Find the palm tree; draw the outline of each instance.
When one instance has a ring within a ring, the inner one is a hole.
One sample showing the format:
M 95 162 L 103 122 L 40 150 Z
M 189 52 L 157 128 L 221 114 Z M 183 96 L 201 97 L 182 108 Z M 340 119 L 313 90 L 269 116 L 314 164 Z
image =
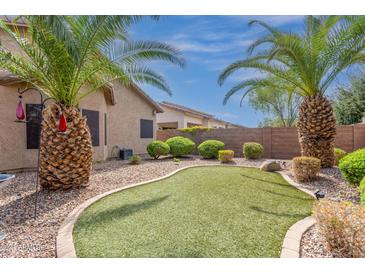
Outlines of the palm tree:
M 301 98 L 295 91 L 296 87 L 278 77 L 269 77 L 265 78 L 252 79 L 240 82 L 230 90 L 226 94 L 223 101 L 223 105 L 226 105 L 231 96 L 240 91 L 245 91 L 241 97 L 240 106 L 242 107 L 243 100 L 248 96 L 250 105 L 255 109 L 273 115 L 273 121 L 275 122 L 275 126 L 289 127 L 293 126 L 297 118 L 297 111 Z
M 88 184 L 92 162 L 92 149 L 90 133 L 85 119 L 81 114 L 78 108 L 79 102 L 87 96 L 98 91 L 108 85 L 112 85 L 114 81 L 120 81 L 123 85 L 128 86 L 134 83 L 148 83 L 171 94 L 170 90 L 163 77 L 145 66 L 146 62 L 152 60 L 164 60 L 183 67 L 184 61 L 177 50 L 166 44 L 150 41 L 130 41 L 127 34 L 127 27 L 141 20 L 142 16 L 26 16 L 27 28 L 25 32 L 15 26 L 9 26 L 6 22 L 0 21 L 0 27 L 17 45 L 21 49 L 21 53 L 0 46 L 0 67 L 16 75 L 30 85 L 41 91 L 48 97 L 53 99 L 55 103 L 47 106 L 43 112 L 43 118 L 40 148 L 40 161 L 39 178 L 42 186 L 50 189 L 67 188 L 74 186 L 80 187 Z M 68 127 L 66 132 L 59 132 L 58 127 L 59 116 L 66 116 Z
M 304 97 L 303 101 L 300 106 L 297 126 L 302 155 L 320 158 L 323 167 L 330 167 L 334 164 L 333 146 L 336 131 L 335 120 L 330 102 L 325 96 L 326 91 L 339 74 L 353 65 L 364 63 L 365 57 L 363 51 L 365 47 L 365 16 L 323 16 L 319 17 L 307 16 L 305 24 L 305 32 L 301 34 L 281 31 L 268 25 L 261 21 L 254 20 L 249 24 L 257 24 L 267 30 L 268 34 L 255 41 L 248 49 L 249 57 L 235 62 L 228 66 L 219 77 L 218 83 L 222 85 L 228 76 L 240 69 L 254 68 L 273 76 L 277 77 L 296 87 L 295 92 Z M 262 45 L 266 46 L 257 52 L 257 48 Z

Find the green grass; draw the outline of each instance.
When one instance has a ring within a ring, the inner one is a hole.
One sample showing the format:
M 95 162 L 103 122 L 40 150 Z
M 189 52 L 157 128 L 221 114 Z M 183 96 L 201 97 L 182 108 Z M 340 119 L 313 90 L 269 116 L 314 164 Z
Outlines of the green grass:
M 106 197 L 87 208 L 75 225 L 73 234 L 77 257 L 278 257 L 280 254 L 282 242 L 288 228 L 297 221 L 310 215 L 313 201 L 310 196 L 289 185 L 279 174 L 260 171 L 255 168 L 227 167 L 198 167 L 184 170 L 169 178 L 154 183 L 125 190 Z

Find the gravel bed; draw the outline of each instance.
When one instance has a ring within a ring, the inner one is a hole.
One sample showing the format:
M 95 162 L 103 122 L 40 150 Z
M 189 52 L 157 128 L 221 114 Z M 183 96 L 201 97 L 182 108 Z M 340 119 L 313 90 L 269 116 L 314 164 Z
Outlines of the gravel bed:
M 190 158 L 183 158 L 180 163 L 176 163 L 170 158 L 158 160 L 145 160 L 141 165 L 129 165 L 125 161 L 115 160 L 108 161 L 104 163 L 95 164 L 89 187 L 81 189 L 73 189 L 65 191 L 60 190 L 54 191 L 44 190 L 40 190 L 38 198 L 38 216 L 36 220 L 33 218 L 35 193 L 34 189 L 35 185 L 35 172 L 29 172 L 17 173 L 15 178 L 11 182 L 0 189 L 0 230 L 6 234 L 6 238 L 0 241 L 0 257 L 55 257 L 55 241 L 58 230 L 62 222 L 72 210 L 86 200 L 101 193 L 127 185 L 136 183 L 160 177 L 182 167 L 203 164 L 216 164 L 220 162 L 213 160 L 203 160 L 194 157 Z M 242 158 L 238 158 L 234 160 L 236 165 L 259 166 L 263 160 L 246 160 Z

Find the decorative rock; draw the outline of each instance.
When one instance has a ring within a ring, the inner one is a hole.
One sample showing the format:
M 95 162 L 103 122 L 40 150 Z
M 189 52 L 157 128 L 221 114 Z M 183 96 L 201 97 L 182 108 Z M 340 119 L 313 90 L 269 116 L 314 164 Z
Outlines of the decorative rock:
M 279 162 L 277 161 L 268 160 L 264 162 L 260 167 L 261 170 L 271 172 L 277 171 L 281 170 L 281 167 Z

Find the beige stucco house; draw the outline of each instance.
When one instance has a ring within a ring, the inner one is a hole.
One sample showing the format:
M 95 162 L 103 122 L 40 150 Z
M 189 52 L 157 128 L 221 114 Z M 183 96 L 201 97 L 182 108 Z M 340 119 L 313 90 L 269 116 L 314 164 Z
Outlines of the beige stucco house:
M 189 108 L 184 106 L 169 102 L 164 101 L 159 103 L 163 110 L 163 112 L 157 114 L 157 125 L 160 130 L 166 129 L 170 129 L 185 128 L 195 126 L 202 126 L 212 128 L 244 128 L 244 126 L 238 125 L 222 120 L 218 119 L 213 115 L 200 111 Z
M 135 154 L 146 153 L 146 146 L 155 138 L 156 130 L 156 114 L 163 112 L 162 108 L 136 85 L 126 88 L 117 81 L 112 85 L 85 98 L 80 104 L 81 111 L 87 118 L 91 132 L 94 149 L 94 161 L 102 160 L 119 155 L 118 147 L 132 149 Z M 39 127 L 35 124 L 16 123 L 15 115 L 18 102 L 18 89 L 27 88 L 16 76 L 0 69 L 0 171 L 17 169 L 34 168 L 37 164 L 37 155 Z M 39 119 L 36 106 L 40 101 L 38 91 L 28 91 L 23 96 L 23 103 L 27 118 Z M 0 42 L 8 48 L 18 50 L 13 41 L 0 30 Z

